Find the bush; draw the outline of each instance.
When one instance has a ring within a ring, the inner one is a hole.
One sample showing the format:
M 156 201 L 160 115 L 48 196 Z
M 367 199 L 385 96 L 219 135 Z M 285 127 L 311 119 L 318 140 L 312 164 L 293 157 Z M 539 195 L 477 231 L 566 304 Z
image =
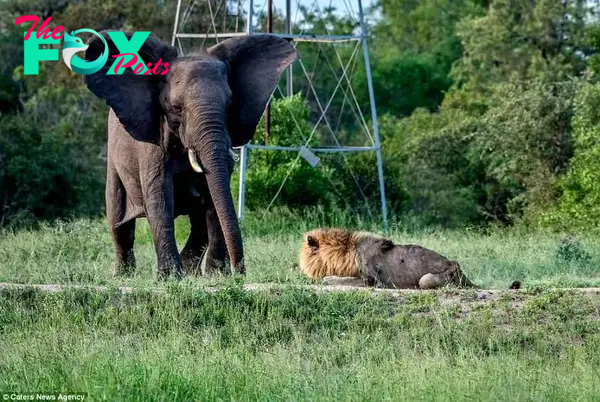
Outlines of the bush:
M 600 180 L 598 180 L 600 169 L 600 84 L 584 86 L 578 94 L 575 100 L 575 110 L 573 120 L 574 154 L 567 173 L 558 183 L 558 189 L 562 192 L 558 206 L 541 215 L 540 222 L 545 225 L 566 228 L 588 228 L 597 227 L 600 219 Z
M 294 208 L 315 205 L 329 201 L 329 183 L 327 177 L 329 171 L 320 164 L 313 168 L 296 152 L 257 150 L 250 150 L 248 154 L 248 159 L 246 181 L 246 207 L 250 210 L 265 209 L 277 193 L 287 175 L 287 179 L 273 205 Z M 297 146 L 304 143 L 310 135 L 311 130 L 307 122 L 309 110 L 299 93 L 293 97 L 274 100 L 271 104 L 271 128 L 269 140 L 269 145 L 288 146 Z M 265 132 L 264 115 L 258 127 L 253 144 L 264 144 Z M 238 192 L 239 170 L 232 176 L 232 185 L 234 195 Z M 317 137 L 314 135 L 309 145 L 317 144 Z
M 1 173 L 1 182 L 0 195 L 2 202 L 2 216 L 1 220 L 2 224 L 17 223 L 26 223 L 36 218 L 53 218 L 75 206 L 75 198 L 70 185 L 75 181 L 74 172 L 66 162 L 69 148 L 51 133 L 41 130 L 33 124 L 31 120 L 17 116 L 7 116 L 0 120 L 1 133 L 0 144 L 5 162 Z
M 319 153 L 320 163 L 313 169 L 297 152 L 250 150 L 246 180 L 246 207 L 250 210 L 265 210 L 281 188 L 271 207 L 288 207 L 292 212 L 297 214 L 299 209 L 318 207 L 329 213 L 337 213 L 364 214 L 373 219 L 378 219 L 380 200 L 379 185 L 377 173 L 376 156 L 374 152 L 366 152 L 350 154 L 334 153 Z M 271 105 L 271 133 L 268 145 L 290 146 L 295 147 L 306 142 L 312 130 L 308 122 L 309 116 L 309 107 L 299 94 L 292 97 L 274 100 Z M 260 123 L 253 143 L 264 144 L 265 128 L 264 117 Z M 232 189 L 235 197 L 238 193 L 239 171 L 232 176 Z M 316 131 L 308 145 L 316 146 L 323 143 L 320 139 L 321 132 Z M 292 119 L 290 112 L 294 115 Z
M 105 162 L 102 157 L 105 139 L 106 113 L 100 110 L 99 105 L 82 87 L 79 91 L 70 89 L 45 87 L 26 102 L 23 113 L 4 116 L 0 119 L 0 167 L 0 225 L 26 225 L 38 219 L 51 219 L 77 214 L 98 215 L 103 209 L 104 173 Z
M 473 142 L 473 151 L 485 168 L 487 201 L 486 208 L 487 213 L 506 224 L 518 221 L 525 223 L 532 221 L 538 212 L 556 202 L 556 178 L 565 172 L 573 152 L 573 143 L 571 133 L 571 119 L 573 112 L 573 98 L 579 84 L 575 81 L 562 84 L 545 84 L 538 82 L 504 84 L 497 86 Z
M 377 62 L 372 69 L 372 80 L 378 113 L 382 114 L 389 113 L 399 116 L 408 116 L 417 108 L 425 108 L 432 111 L 437 109 L 441 103 L 446 90 L 450 87 L 451 83 L 444 66 L 440 64 L 438 60 L 427 54 L 399 54 L 386 47 L 385 51 L 380 51 L 377 55 Z M 366 73 L 361 65 L 356 74 L 355 83 L 357 96 L 361 104 L 368 104 L 369 100 Z
M 586 263 L 591 261 L 592 257 L 589 252 L 587 252 L 579 239 L 570 236 L 562 239 L 559 243 L 555 254 L 555 258 L 562 263 L 563 262 L 575 262 Z
M 477 185 L 480 168 L 471 162 L 469 151 L 470 136 L 476 128 L 476 120 L 457 110 L 443 110 L 439 113 L 431 113 L 418 108 L 409 118 L 398 120 L 388 117 L 381 120 L 384 158 L 387 186 L 393 196 L 389 198 L 393 208 L 396 212 L 412 216 L 419 224 L 452 227 L 478 222 L 482 219 L 478 206 L 481 190 Z

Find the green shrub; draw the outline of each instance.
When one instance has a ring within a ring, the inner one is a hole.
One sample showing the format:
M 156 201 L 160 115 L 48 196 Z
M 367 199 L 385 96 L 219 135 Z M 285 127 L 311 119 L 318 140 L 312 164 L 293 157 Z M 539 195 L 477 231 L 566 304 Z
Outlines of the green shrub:
M 562 262 L 572 262 L 572 261 L 585 263 L 589 262 L 592 258 L 589 252 L 587 252 L 585 248 L 579 239 L 570 236 L 563 238 L 559 243 L 555 255 L 556 259 Z
M 382 119 L 383 148 L 387 187 L 391 189 L 390 201 L 395 211 L 410 216 L 422 225 L 438 225 L 452 227 L 476 222 L 482 219 L 478 209 L 478 202 L 481 190 L 477 185 L 480 169 L 470 160 L 469 149 L 470 136 L 476 128 L 476 120 L 457 110 L 443 110 L 439 113 L 431 113 L 418 108 L 409 118 L 398 120 L 389 117 Z
M 600 84 L 584 86 L 575 99 L 575 111 L 573 119 L 574 153 L 567 173 L 558 183 L 558 187 L 562 192 L 558 206 L 543 214 L 540 220 L 542 224 L 556 227 L 583 228 L 597 227 L 600 217 Z
M 75 181 L 74 172 L 69 168 L 68 159 L 68 147 L 51 133 L 37 127 L 28 119 L 18 116 L 7 116 L 0 120 L 1 133 L 0 144 L 3 153 L 4 165 L 0 173 L 2 184 L 0 188 L 0 195 L 2 202 L 2 224 L 23 223 L 38 218 L 52 218 L 75 206 L 75 199 L 70 184 Z
M 50 219 L 80 214 L 97 215 L 103 209 L 104 174 L 105 162 L 102 155 L 105 140 L 106 114 L 99 110 L 97 102 L 88 95 L 83 87 L 79 90 L 45 87 L 25 103 L 23 114 L 7 115 L 0 118 L 0 165 L 0 225 L 25 225 L 39 219 Z
M 445 70 L 445 66 L 441 66 L 438 60 L 428 54 L 400 54 L 396 51 L 392 51 L 386 46 L 385 51 L 381 50 L 377 55 L 377 63 L 372 66 L 372 80 L 378 113 L 382 114 L 389 113 L 399 116 L 408 116 L 417 108 L 425 108 L 429 110 L 434 110 L 441 104 L 445 91 L 450 87 L 451 81 Z M 366 72 L 361 65 L 356 74 L 355 83 L 357 96 L 361 104 L 368 104 L 369 100 L 368 93 Z
M 488 214 L 503 222 L 510 223 L 518 221 L 525 223 L 532 221 L 538 212 L 557 202 L 556 178 L 565 172 L 573 152 L 573 144 L 571 132 L 571 119 L 573 112 L 573 99 L 579 85 L 577 81 L 565 83 L 546 84 L 536 81 L 525 83 L 511 83 L 499 85 L 490 101 L 489 108 L 483 117 L 473 143 L 473 150 L 485 168 L 487 200 L 486 210 Z
M 281 191 L 274 202 L 274 206 L 286 206 L 293 208 L 314 205 L 328 201 L 329 187 L 327 176 L 330 172 L 320 164 L 313 168 L 295 152 L 263 150 L 252 149 L 248 153 L 248 157 L 246 181 L 246 207 L 251 210 L 265 209 L 281 187 Z M 303 102 L 302 95 L 298 94 L 290 98 L 276 99 L 271 103 L 271 127 L 268 145 L 288 146 L 295 147 L 306 142 L 312 131 L 308 123 L 308 106 Z M 257 129 L 253 143 L 263 145 L 266 133 L 264 115 Z M 232 185 L 234 196 L 238 191 L 239 173 L 237 169 L 232 178 Z M 308 145 L 313 145 L 317 143 L 316 133 Z M 285 184 L 281 186 L 287 176 Z

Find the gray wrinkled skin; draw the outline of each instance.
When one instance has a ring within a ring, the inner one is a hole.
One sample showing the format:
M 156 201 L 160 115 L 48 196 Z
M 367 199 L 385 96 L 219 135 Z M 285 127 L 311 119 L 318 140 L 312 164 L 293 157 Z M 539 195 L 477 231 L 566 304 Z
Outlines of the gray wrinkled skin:
M 134 245 L 135 219 L 145 216 L 149 221 L 156 253 L 159 278 L 163 279 L 174 273 L 176 278 L 182 279 L 184 270 L 189 273 L 210 273 L 219 270 L 227 273 L 226 260 L 240 273 L 245 272 L 242 238 L 230 189 L 230 180 L 234 165 L 230 152 L 232 147 L 243 145 L 251 140 L 271 94 L 285 69 L 296 57 L 296 50 L 287 40 L 271 35 L 256 35 L 234 38 L 221 42 L 200 55 L 179 57 L 175 48 L 150 35 L 138 52 L 145 64 L 169 63 L 168 68 L 157 68 L 158 74 L 136 75 L 130 67 L 119 75 L 106 75 L 119 51 L 104 30 L 101 34 L 109 45 L 109 61 L 99 72 L 83 77 L 88 89 L 110 106 L 108 125 L 108 153 L 106 195 L 106 211 L 116 257 L 117 275 L 131 274 L 135 267 Z M 191 225 L 191 232 L 181 255 L 176 248 L 174 219 L 180 215 L 188 215 Z M 105 48 L 99 37 L 93 36 L 85 55 L 86 60 L 96 60 Z M 194 151 L 202 173 L 193 170 L 188 153 Z M 126 40 L 131 40 L 132 33 L 125 33 Z

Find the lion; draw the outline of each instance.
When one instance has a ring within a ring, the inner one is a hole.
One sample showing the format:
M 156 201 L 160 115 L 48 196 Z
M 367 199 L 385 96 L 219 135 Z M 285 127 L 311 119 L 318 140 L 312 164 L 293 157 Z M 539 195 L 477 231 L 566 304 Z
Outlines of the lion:
M 415 244 L 398 245 L 388 238 L 374 233 L 333 228 L 318 228 L 304 234 L 300 255 L 300 270 L 311 279 L 323 279 L 323 283 L 330 284 L 357 286 L 372 286 L 402 289 L 435 289 L 450 284 L 465 288 L 480 288 L 464 275 L 458 262 L 450 259 L 432 250 Z M 520 281 L 514 281 L 509 289 L 520 289 Z

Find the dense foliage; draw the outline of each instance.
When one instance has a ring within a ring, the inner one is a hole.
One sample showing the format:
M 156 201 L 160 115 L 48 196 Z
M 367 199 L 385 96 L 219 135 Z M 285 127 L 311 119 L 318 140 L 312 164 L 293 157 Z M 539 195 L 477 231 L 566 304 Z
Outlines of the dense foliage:
M 416 224 L 453 227 L 489 223 L 543 225 L 554 227 L 596 227 L 600 213 L 599 116 L 600 30 L 598 1 L 460 0 L 379 0 L 370 15 L 370 56 L 382 144 L 387 200 L 392 213 Z M 63 25 L 69 28 L 148 30 L 162 39 L 170 40 L 176 1 L 153 0 L 142 5 L 137 1 L 8 0 L 0 3 L 0 177 L 0 226 L 73 215 L 103 214 L 104 157 L 107 107 L 84 88 L 81 77 L 70 72 L 63 63 L 41 62 L 39 76 L 23 76 L 23 33 L 29 26 L 15 26 L 14 18 L 27 14 L 53 18 L 50 26 Z M 251 151 L 248 162 L 247 207 L 251 210 L 264 210 L 276 196 L 273 205 L 293 209 L 318 206 L 328 209 L 345 209 L 373 216 L 378 213 L 379 188 L 374 153 L 347 154 L 318 154 L 322 161 L 314 168 L 294 152 Z M 352 45 L 340 45 L 336 53 L 326 46 L 316 48 L 298 44 L 303 64 L 293 69 L 296 96 L 271 103 L 271 135 L 266 139 L 263 119 L 254 142 L 296 147 L 311 137 L 310 146 L 331 142 L 330 129 L 333 125 L 345 143 L 367 145 L 354 109 L 342 100 L 348 93 L 338 87 L 334 67 L 354 56 Z M 305 9 L 304 23 L 294 27 L 296 33 L 310 25 L 313 31 L 350 32 L 357 23 L 322 7 Z M 349 67 L 357 104 L 371 126 L 365 66 L 361 59 Z M 186 18 L 203 33 L 210 28 L 210 12 L 201 1 Z M 243 20 L 217 9 L 215 18 L 228 30 L 243 29 Z M 303 80 L 305 71 L 325 93 L 339 93 L 332 99 L 315 97 Z M 312 131 L 319 107 L 328 107 L 325 121 Z M 273 26 L 276 31 L 282 28 L 282 12 L 276 9 Z

